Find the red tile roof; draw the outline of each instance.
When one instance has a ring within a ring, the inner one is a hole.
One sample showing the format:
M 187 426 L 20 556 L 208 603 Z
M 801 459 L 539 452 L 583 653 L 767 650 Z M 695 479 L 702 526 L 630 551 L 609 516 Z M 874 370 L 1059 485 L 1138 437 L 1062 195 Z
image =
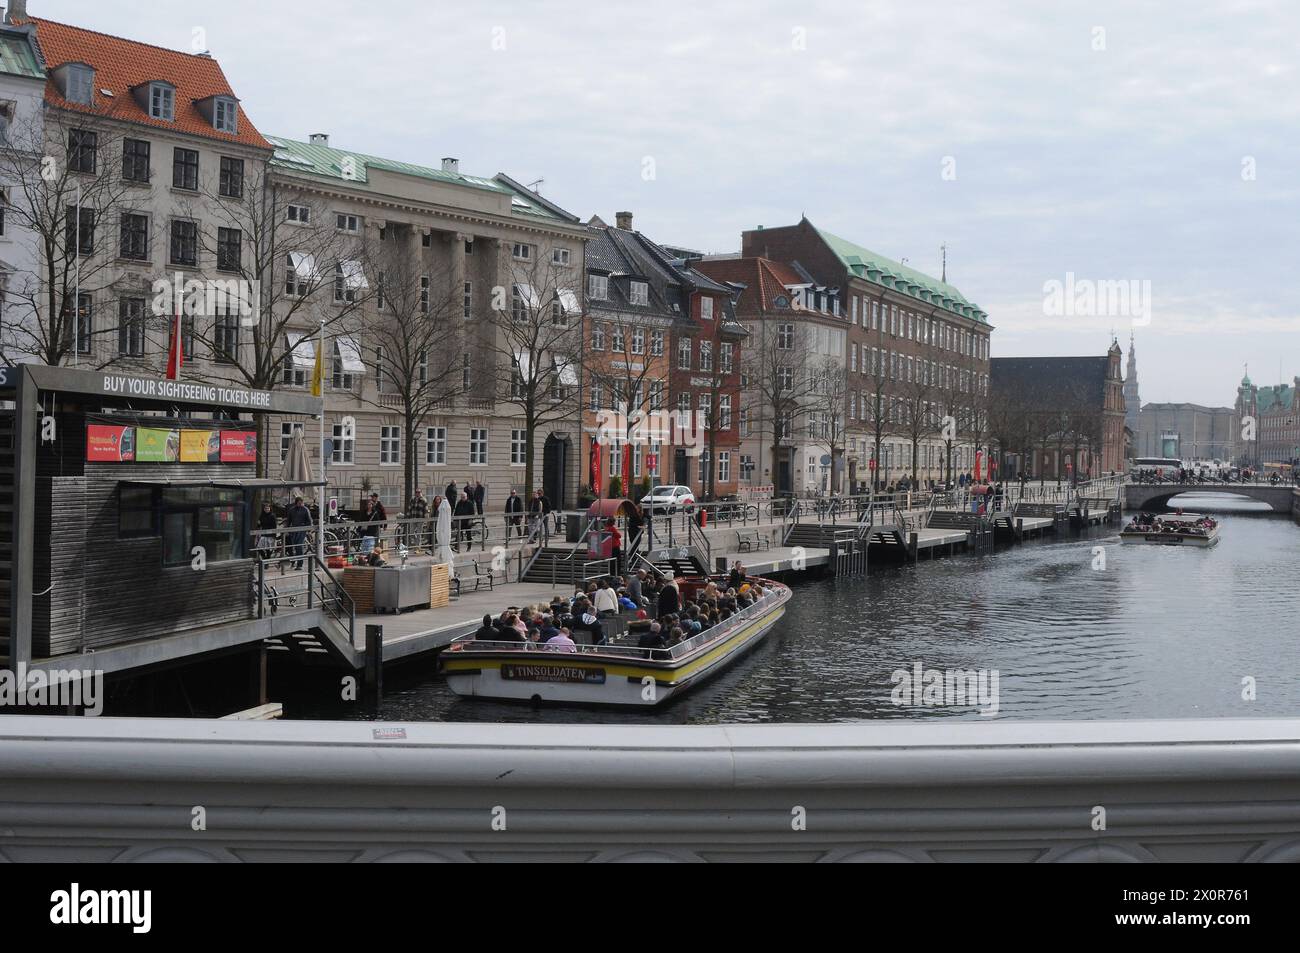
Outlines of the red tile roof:
M 740 283 L 746 285 L 737 303 L 737 313 L 750 313 L 775 309 L 774 300 L 777 295 L 790 296 L 785 286 L 806 284 L 806 280 L 792 267 L 782 262 L 756 257 L 725 259 L 707 259 L 693 263 L 698 270 L 719 281 Z
M 216 59 L 172 50 L 43 19 L 31 18 L 48 73 L 65 63 L 83 62 L 94 68 L 94 107 L 65 101 L 52 74 L 46 84 L 46 102 L 55 107 L 99 115 L 216 140 L 270 149 L 272 145 L 263 138 L 241 107 L 238 112 L 237 135 L 220 131 L 199 110 L 194 102 L 215 95 L 235 96 Z M 158 79 L 175 85 L 175 122 L 152 118 L 136 99 L 131 88 Z M 103 88 L 112 92 L 112 99 L 100 93 Z

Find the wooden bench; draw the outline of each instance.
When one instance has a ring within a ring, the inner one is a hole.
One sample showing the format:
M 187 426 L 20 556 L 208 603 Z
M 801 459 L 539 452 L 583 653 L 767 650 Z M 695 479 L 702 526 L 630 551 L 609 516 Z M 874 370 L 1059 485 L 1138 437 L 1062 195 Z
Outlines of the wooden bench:
M 771 534 L 762 532 L 757 529 L 742 529 L 737 531 L 738 543 L 738 551 L 753 551 L 757 549 L 772 549 Z

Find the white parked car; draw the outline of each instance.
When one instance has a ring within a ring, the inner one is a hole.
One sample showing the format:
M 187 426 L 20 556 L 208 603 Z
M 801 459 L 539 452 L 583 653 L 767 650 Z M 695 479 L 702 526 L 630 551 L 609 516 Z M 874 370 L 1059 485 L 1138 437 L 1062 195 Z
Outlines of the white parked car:
M 675 485 L 653 487 L 649 494 L 643 497 L 640 501 L 642 508 L 648 511 L 674 513 L 680 508 L 691 513 L 696 502 L 692 491 L 688 486 Z

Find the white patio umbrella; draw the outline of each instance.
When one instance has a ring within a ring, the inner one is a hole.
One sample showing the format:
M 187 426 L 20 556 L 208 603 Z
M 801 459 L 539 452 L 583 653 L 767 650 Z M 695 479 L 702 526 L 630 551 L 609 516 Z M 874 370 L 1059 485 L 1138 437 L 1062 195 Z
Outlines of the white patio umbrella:
M 448 500 L 444 497 L 440 502 L 437 512 L 437 534 L 439 546 L 438 559 L 448 565 L 449 578 L 456 576 L 450 541 L 451 533 L 452 510 Z
M 293 432 L 283 465 L 281 477 L 288 484 L 300 485 L 304 487 L 313 482 L 314 476 L 309 452 L 306 443 L 304 431 L 300 428 L 296 428 Z

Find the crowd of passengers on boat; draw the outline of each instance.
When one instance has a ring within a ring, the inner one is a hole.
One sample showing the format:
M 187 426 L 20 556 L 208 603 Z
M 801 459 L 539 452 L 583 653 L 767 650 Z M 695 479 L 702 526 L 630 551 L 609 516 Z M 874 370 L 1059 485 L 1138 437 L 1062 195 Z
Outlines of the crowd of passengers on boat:
M 669 649 L 727 622 L 731 617 L 760 601 L 766 593 L 762 582 L 749 580 L 744 565 L 737 560 L 728 575 L 688 583 L 639 570 L 624 576 L 612 576 L 577 587 L 569 599 L 556 594 L 549 603 L 507 607 L 496 618 L 486 613 L 472 640 L 499 643 L 524 649 L 538 648 L 546 651 L 573 652 L 606 646 L 613 636 L 623 643 L 650 650 Z

